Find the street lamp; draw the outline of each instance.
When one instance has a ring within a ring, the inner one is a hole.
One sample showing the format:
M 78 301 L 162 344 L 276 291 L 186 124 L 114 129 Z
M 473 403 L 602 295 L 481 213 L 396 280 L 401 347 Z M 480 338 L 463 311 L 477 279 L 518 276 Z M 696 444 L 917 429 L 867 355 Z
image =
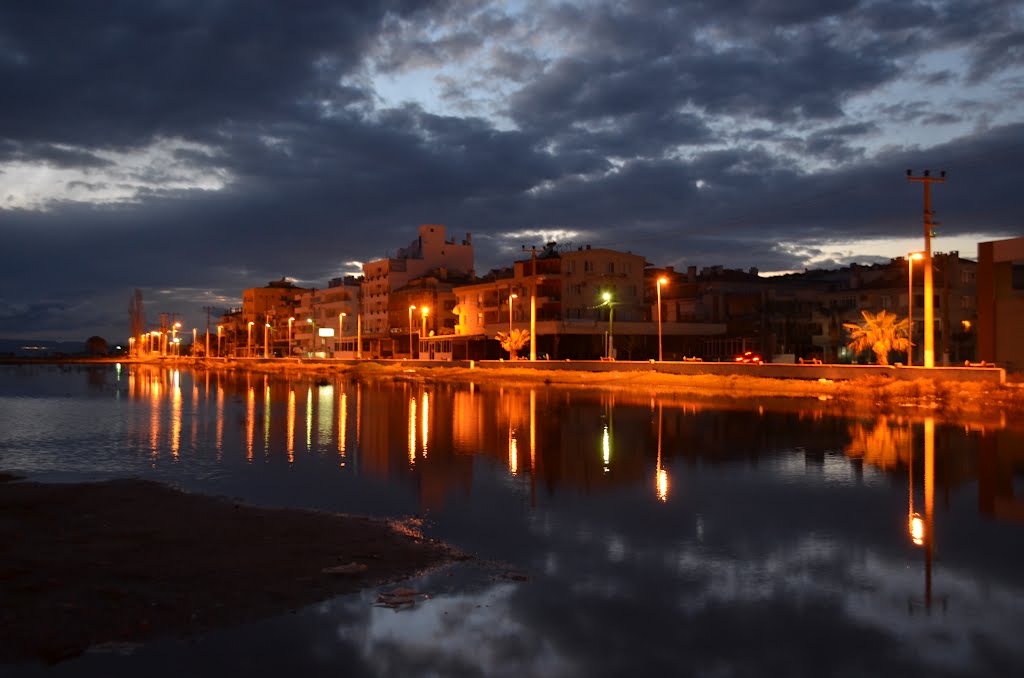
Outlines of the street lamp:
M 416 305 L 410 305 L 408 309 L 409 323 L 409 356 L 411 360 L 413 353 L 412 349 L 413 345 L 413 341 L 412 336 L 413 336 L 412 323 L 412 312 L 416 309 Z
M 265 323 L 264 336 L 264 357 L 265 359 L 269 358 L 269 333 L 271 326 L 269 322 Z
M 222 354 L 221 347 L 221 343 L 222 331 L 223 329 L 222 325 L 217 325 L 217 354 L 220 358 Z
M 607 291 L 602 293 L 602 297 L 604 300 L 604 305 L 609 306 L 609 320 L 608 341 L 606 358 L 612 359 L 614 352 L 613 327 L 614 305 L 611 293 Z
M 344 319 L 348 314 L 344 312 L 340 312 L 338 318 L 339 330 L 338 349 L 341 350 L 342 343 L 344 335 Z
M 427 322 L 427 317 L 430 311 L 429 307 L 423 306 L 425 307 L 421 307 L 421 319 L 422 323 L 421 336 L 426 336 L 427 330 L 426 326 Z
M 315 322 L 313 318 L 307 318 L 307 322 L 311 327 L 311 354 L 315 353 L 315 347 L 316 349 L 315 340 L 315 332 L 316 326 Z
M 288 317 L 288 345 L 287 352 L 289 359 L 292 354 L 292 331 L 293 323 L 295 319 L 294 317 Z
M 924 259 L 924 254 L 921 252 L 908 253 L 908 326 L 909 342 L 907 358 L 908 367 L 913 365 L 913 268 L 913 261 Z
M 519 297 L 516 293 L 511 293 L 508 298 L 509 312 L 509 334 L 511 335 L 512 331 L 513 317 L 513 300 Z
M 660 277 L 657 281 L 657 308 L 658 320 L 657 324 L 658 332 L 658 358 L 659 362 L 663 361 L 662 338 L 662 321 L 661 298 L 661 289 L 662 285 L 667 284 L 668 280 L 664 277 Z
M 252 354 L 251 347 L 251 340 L 252 328 L 255 324 L 254 321 L 249 321 L 247 325 L 247 347 L 246 356 L 250 358 Z
M 193 333 L 192 352 L 192 357 L 196 359 L 196 352 L 197 332 L 197 328 L 193 328 L 192 333 Z

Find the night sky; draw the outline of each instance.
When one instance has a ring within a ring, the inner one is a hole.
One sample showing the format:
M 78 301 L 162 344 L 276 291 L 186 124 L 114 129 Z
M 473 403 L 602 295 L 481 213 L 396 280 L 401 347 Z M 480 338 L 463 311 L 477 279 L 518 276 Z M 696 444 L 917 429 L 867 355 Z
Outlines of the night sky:
M 907 183 L 905 170 L 947 169 L 949 181 L 932 191 L 938 234 L 933 248 L 975 258 L 977 241 L 1024 234 L 1024 4 L 1008 0 L 895 1 L 807 0 L 441 2 L 332 0 L 253 2 L 242 0 L 60 2 L 11 0 L 0 5 L 0 337 L 82 340 L 93 334 L 125 341 L 130 295 L 139 287 L 151 323 L 161 312 L 180 313 L 186 326 L 206 326 L 202 306 L 240 307 L 242 290 L 284 277 L 315 288 L 410 243 L 421 223 L 445 224 L 453 238 L 473 233 L 478 274 L 511 262 L 527 246 L 549 241 L 632 250 L 656 265 L 751 267 L 774 272 L 884 261 L 922 247 L 922 185 Z

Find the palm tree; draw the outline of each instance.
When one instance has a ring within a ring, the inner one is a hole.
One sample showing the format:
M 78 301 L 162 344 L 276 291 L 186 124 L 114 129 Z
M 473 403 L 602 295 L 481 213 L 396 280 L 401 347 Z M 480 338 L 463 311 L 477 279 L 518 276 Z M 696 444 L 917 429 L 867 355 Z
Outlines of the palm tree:
M 522 329 L 513 329 L 510 333 L 499 332 L 495 337 L 500 343 L 502 348 L 510 353 L 510 360 L 516 360 L 518 351 L 522 350 L 525 346 L 529 344 L 531 338 L 528 330 Z
M 870 349 L 875 354 L 878 365 L 889 365 L 888 356 L 891 351 L 907 351 L 912 346 L 909 337 L 909 323 L 907 319 L 898 320 L 896 315 L 883 310 L 874 315 L 868 311 L 861 311 L 864 320 L 861 324 L 847 323 L 843 325 L 850 333 L 850 340 L 847 345 L 853 351 L 857 353 Z

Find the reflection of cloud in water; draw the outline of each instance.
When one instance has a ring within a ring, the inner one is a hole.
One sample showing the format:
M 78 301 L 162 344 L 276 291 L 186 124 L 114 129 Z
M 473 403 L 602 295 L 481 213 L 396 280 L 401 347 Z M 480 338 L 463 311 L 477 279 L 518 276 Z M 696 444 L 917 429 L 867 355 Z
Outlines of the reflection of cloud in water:
M 338 627 L 338 639 L 353 644 L 367 663 L 382 675 L 424 675 L 559 676 L 576 674 L 565 658 L 558 655 L 551 641 L 540 637 L 510 616 L 509 599 L 518 586 L 510 583 L 498 583 L 477 594 L 470 593 L 439 596 L 398 611 L 374 606 L 366 617 L 360 616 L 357 624 Z M 364 597 L 354 604 L 368 605 L 373 597 Z

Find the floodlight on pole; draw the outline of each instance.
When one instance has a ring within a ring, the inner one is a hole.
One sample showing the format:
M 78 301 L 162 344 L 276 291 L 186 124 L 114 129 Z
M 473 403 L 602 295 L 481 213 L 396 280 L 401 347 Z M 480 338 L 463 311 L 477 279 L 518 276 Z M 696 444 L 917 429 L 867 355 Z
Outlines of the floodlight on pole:
M 922 177 L 913 177 L 913 170 L 907 170 L 907 179 L 912 182 L 923 183 L 924 197 L 923 221 L 925 246 L 923 263 L 924 269 L 924 343 L 923 366 L 929 368 L 934 367 L 934 301 L 931 239 L 934 235 L 933 227 L 937 223 L 932 221 L 933 212 L 930 207 L 930 189 L 932 183 L 944 183 L 946 172 L 941 170 L 939 177 L 930 177 L 930 170 L 925 169 Z

